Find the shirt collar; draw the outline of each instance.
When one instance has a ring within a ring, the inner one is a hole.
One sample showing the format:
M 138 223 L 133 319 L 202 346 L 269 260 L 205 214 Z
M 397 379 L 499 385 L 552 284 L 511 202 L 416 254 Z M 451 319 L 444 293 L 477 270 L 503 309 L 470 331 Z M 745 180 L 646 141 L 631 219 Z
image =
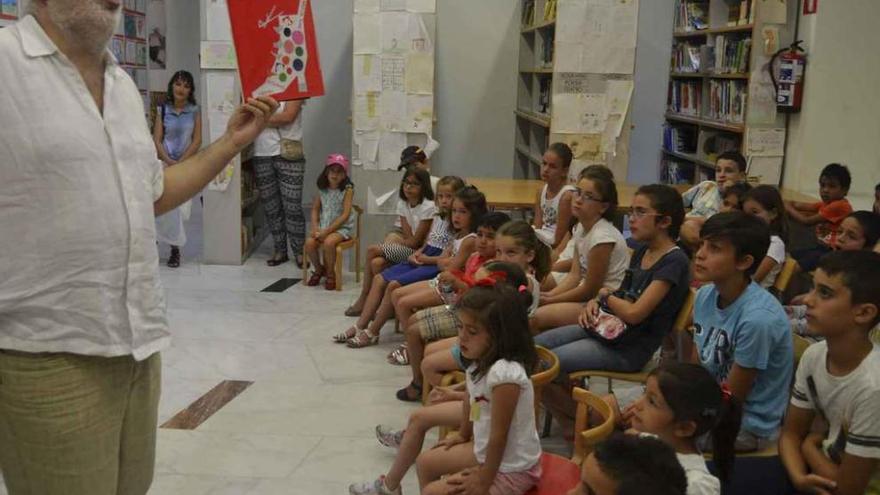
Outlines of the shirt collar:
M 40 57 L 52 55 L 59 52 L 57 47 L 33 15 L 27 15 L 17 24 L 21 37 L 24 52 L 31 57 Z M 119 65 L 109 48 L 105 52 L 104 62 L 109 66 Z

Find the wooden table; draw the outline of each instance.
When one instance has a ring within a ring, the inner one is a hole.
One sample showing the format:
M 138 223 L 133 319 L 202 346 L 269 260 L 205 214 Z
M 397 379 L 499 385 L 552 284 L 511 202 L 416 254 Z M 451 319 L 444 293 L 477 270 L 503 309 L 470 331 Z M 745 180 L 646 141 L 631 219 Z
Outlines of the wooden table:
M 486 178 L 472 178 L 467 181 L 476 187 L 486 195 L 488 204 L 492 207 L 502 209 L 515 209 L 532 208 L 543 183 L 539 180 Z M 633 197 L 640 185 L 623 183 L 617 183 L 618 209 L 627 209 L 631 206 Z M 808 202 L 817 201 L 813 197 L 794 191 L 783 189 L 781 194 L 785 200 Z M 682 193 L 692 186 L 686 184 L 674 186 Z

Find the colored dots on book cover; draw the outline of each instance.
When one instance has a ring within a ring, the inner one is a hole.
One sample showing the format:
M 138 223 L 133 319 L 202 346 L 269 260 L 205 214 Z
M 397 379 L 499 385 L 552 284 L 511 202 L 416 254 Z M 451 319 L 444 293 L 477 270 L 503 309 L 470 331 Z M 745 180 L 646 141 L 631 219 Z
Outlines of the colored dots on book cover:
M 271 96 L 280 101 L 286 101 L 324 95 L 324 88 L 310 0 L 228 0 L 227 4 L 242 86 L 242 94 L 246 96 Z

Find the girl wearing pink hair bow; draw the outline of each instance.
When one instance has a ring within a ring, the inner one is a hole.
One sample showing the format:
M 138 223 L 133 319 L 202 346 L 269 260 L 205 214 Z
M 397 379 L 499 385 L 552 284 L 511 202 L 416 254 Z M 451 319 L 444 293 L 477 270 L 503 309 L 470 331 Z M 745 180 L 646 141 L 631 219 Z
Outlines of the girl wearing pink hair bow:
M 333 268 L 336 260 L 336 245 L 352 237 L 356 215 L 352 215 L 353 185 L 348 175 L 349 161 L 344 154 L 332 154 L 327 157 L 324 170 L 317 180 L 319 195 L 315 199 L 311 212 L 311 231 L 305 243 L 306 252 L 314 269 L 313 273 L 307 282 L 307 286 L 318 286 L 322 278 L 326 277 L 324 287 L 328 290 L 335 290 L 336 282 Z M 323 251 L 323 265 L 320 259 Z

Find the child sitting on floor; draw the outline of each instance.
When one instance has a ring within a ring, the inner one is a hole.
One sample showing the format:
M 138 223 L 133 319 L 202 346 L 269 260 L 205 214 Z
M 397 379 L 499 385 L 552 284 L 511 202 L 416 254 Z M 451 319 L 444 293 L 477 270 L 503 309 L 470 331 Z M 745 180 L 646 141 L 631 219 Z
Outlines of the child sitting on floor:
M 813 203 L 797 202 L 789 201 L 785 203 L 788 214 L 795 221 L 804 225 L 815 225 L 815 230 L 818 246 L 792 251 L 792 256 L 798 263 L 802 270 L 810 272 L 815 269 L 819 259 L 825 254 L 838 247 L 837 242 L 841 222 L 853 211 L 852 206 L 846 198 L 851 182 L 851 176 L 847 167 L 836 163 L 828 164 L 822 171 L 819 180 L 819 192 L 821 201 Z
M 866 493 L 880 493 L 880 383 L 880 349 L 869 339 L 869 332 L 880 320 L 880 255 L 869 251 L 829 253 L 821 259 L 815 272 L 813 289 L 806 297 L 808 324 L 812 331 L 823 337 L 824 341 L 811 345 L 804 353 L 800 361 L 779 444 L 781 458 L 795 487 L 802 493 L 833 493 L 839 495 L 854 495 Z M 821 420 L 821 431 L 811 433 L 816 418 Z
M 319 195 L 315 198 L 311 213 L 312 230 L 306 241 L 305 250 L 314 268 L 313 273 L 306 285 L 311 286 L 319 285 L 322 277 L 326 277 L 325 290 L 336 290 L 335 272 L 336 245 L 352 237 L 356 217 L 352 215 L 353 185 L 348 177 L 349 161 L 343 154 L 332 154 L 327 157 L 324 170 L 317 180 Z M 321 258 L 323 252 L 323 265 Z

